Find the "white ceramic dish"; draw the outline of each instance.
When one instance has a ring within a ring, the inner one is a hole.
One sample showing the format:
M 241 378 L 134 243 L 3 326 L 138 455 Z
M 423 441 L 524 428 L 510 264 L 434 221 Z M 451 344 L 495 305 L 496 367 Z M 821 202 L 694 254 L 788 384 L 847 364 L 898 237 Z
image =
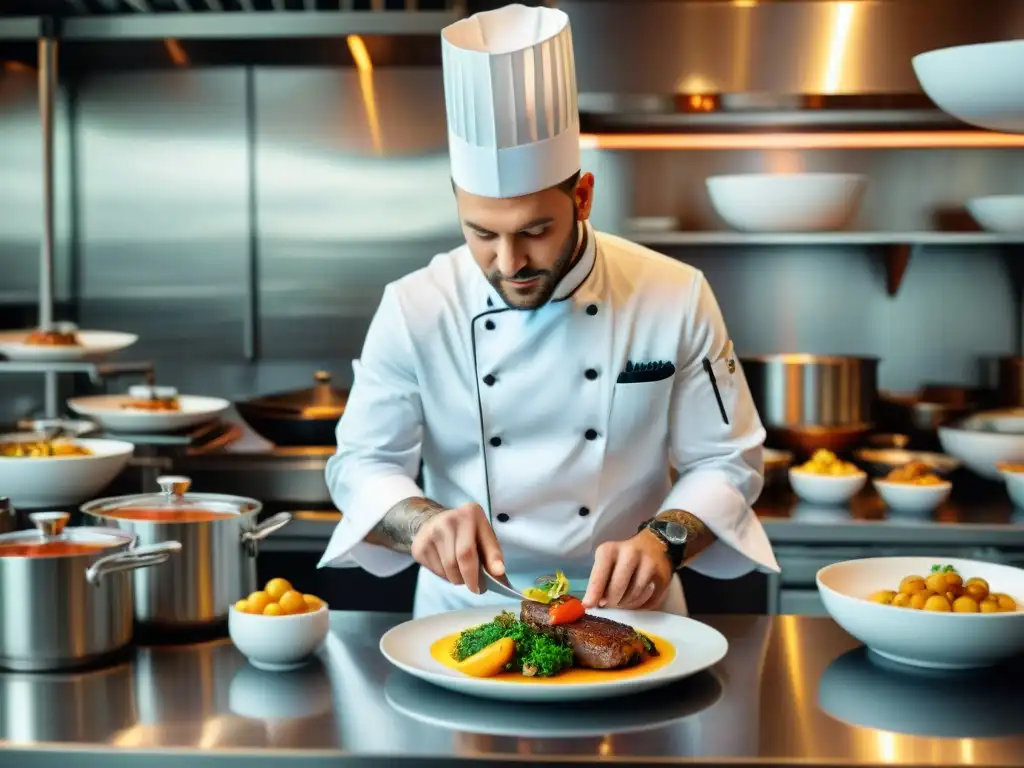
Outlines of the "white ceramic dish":
M 918 485 L 880 480 L 875 478 L 873 485 L 887 505 L 894 511 L 917 514 L 930 513 L 948 499 L 952 489 L 952 483 L 948 481 L 933 485 Z
M 982 228 L 989 231 L 1007 233 L 1017 233 L 1024 232 L 1024 195 L 999 195 L 971 199 L 964 205 L 970 214 Z
M 824 231 L 842 229 L 855 214 L 866 187 L 866 177 L 858 174 L 828 173 L 799 173 L 795 174 L 754 174 L 711 176 L 706 181 L 711 202 L 718 214 L 731 226 L 739 230 L 755 232 L 779 232 Z
M 998 469 L 1001 475 L 1005 481 L 1008 495 L 1015 506 L 1024 510 L 1024 472 L 1008 471 L 1004 469 Z
M 100 425 L 103 429 L 112 432 L 134 433 L 179 431 L 212 420 L 230 408 L 230 401 L 218 398 L 184 395 L 179 396 L 180 409 L 176 411 L 147 411 L 125 407 L 132 399 L 126 395 L 102 395 L 86 397 L 72 398 L 67 401 L 69 408 L 78 414 L 88 418 Z
M 1024 462 L 1024 409 L 1007 409 L 1009 410 L 982 412 L 963 420 L 955 425 L 938 427 L 938 436 L 944 452 L 957 458 L 973 471 L 983 477 L 998 481 L 1001 477 L 997 465 L 1002 462 Z
M 643 692 L 684 679 L 715 665 L 725 656 L 729 646 L 726 639 L 715 629 L 689 618 L 649 611 L 595 610 L 592 614 L 607 617 L 634 627 L 639 631 L 662 637 L 675 645 L 675 655 L 670 663 L 641 676 L 620 678 L 612 677 L 606 682 L 591 682 L 556 684 L 535 684 L 469 677 L 436 661 L 430 654 L 431 645 L 442 638 L 492 620 L 498 612 L 494 606 L 440 614 L 406 622 L 388 631 L 380 640 L 380 650 L 387 660 L 406 673 L 430 683 L 459 693 L 482 698 L 522 702 L 565 702 L 612 698 Z
M 960 461 L 952 457 L 940 453 L 913 451 L 897 448 L 876 449 L 866 448 L 855 451 L 854 457 L 864 465 L 869 465 L 873 471 L 884 476 L 894 469 L 900 468 L 913 461 L 925 464 L 936 474 L 942 476 L 950 474 L 960 467 Z
M 937 669 L 962 669 L 992 666 L 1024 652 L 1024 609 L 1006 613 L 984 614 L 941 613 L 894 607 L 869 601 L 868 597 L 876 591 L 897 589 L 901 579 L 910 575 L 926 576 L 934 564 L 953 565 L 964 578 L 978 577 L 986 579 L 994 592 L 1006 593 L 1020 602 L 1024 594 L 1024 571 L 1008 566 L 969 560 L 919 557 L 885 557 L 845 561 L 825 567 L 818 572 L 816 582 L 826 610 L 842 628 L 873 651 L 893 661 L 913 666 Z
M 868 475 L 862 471 L 852 475 L 823 475 L 790 467 L 789 474 L 790 484 L 795 494 L 802 500 L 814 505 L 838 505 L 845 504 L 865 486 Z
M 431 726 L 459 732 L 514 737 L 530 734 L 530 738 L 581 738 L 656 730 L 712 707 L 721 697 L 724 687 L 712 671 L 699 674 L 683 682 L 664 689 L 629 698 L 622 706 L 609 707 L 605 701 L 577 702 L 571 708 L 555 704 L 521 703 L 483 700 L 454 693 L 400 672 L 390 675 L 385 685 L 385 697 L 389 705 L 402 715 Z
M 128 442 L 104 439 L 75 438 L 73 442 L 91 451 L 92 456 L 33 458 L 0 457 L 0 488 L 16 508 L 27 509 L 58 508 L 77 505 L 93 498 L 118 476 L 133 454 L 134 446 Z M 36 435 L 19 433 L 0 436 L 0 442 L 39 439 Z
M 967 123 L 995 131 L 1013 133 L 1024 133 L 1024 40 L 1011 40 L 938 49 L 917 55 L 911 61 L 923 91 L 945 112 Z
M 234 644 L 253 666 L 268 672 L 277 672 L 295 670 L 307 664 L 322 645 L 329 632 L 329 608 L 325 605 L 313 612 L 282 616 L 267 616 L 239 612 L 232 606 L 229 615 L 229 635 Z
M 131 346 L 138 340 L 138 336 L 134 334 L 118 332 L 78 330 L 76 334 L 80 343 L 74 346 L 58 346 L 28 345 L 23 342 L 31 331 L 0 331 L 0 355 L 12 361 L 51 362 L 72 362 L 81 360 L 98 359 Z

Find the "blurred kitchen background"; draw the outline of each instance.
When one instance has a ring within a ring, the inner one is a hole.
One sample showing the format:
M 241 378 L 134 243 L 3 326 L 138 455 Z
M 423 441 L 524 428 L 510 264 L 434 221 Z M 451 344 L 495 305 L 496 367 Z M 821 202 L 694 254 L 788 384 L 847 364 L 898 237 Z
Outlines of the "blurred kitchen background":
M 384 286 L 461 242 L 449 180 L 438 32 L 460 15 L 505 3 L 399 0 L 26 0 L 5 3 L 0 33 L 0 328 L 29 328 L 37 323 L 43 207 L 42 149 L 36 56 L 41 14 L 62 16 L 55 140 L 56 316 L 84 328 L 130 331 L 141 338 L 119 358 L 153 362 L 158 380 L 183 392 L 239 399 L 312 385 L 314 371 L 325 370 L 344 388 Z M 1024 137 L 989 134 L 946 117 L 923 95 L 910 65 L 913 54 L 949 45 L 1024 37 L 1024 5 L 1017 0 L 870 0 L 842 2 L 560 0 L 572 20 L 585 140 L 585 167 L 598 177 L 594 221 L 600 229 L 626 235 L 704 270 L 719 299 L 740 356 L 787 352 L 879 357 L 879 388 L 908 393 L 926 384 L 979 385 L 984 358 L 1023 354 L 1019 244 L 979 230 L 962 207 L 980 194 L 1024 193 Z M 845 231 L 800 239 L 732 232 L 711 207 L 704 180 L 715 173 L 849 171 L 867 175 L 866 195 Z M 44 407 L 41 374 L 0 374 L 0 422 L 34 415 Z M 311 533 L 294 555 L 310 568 L 326 539 Z M 95 390 L 86 376 L 61 378 L 61 397 Z M 281 493 L 313 510 L 330 511 L 322 499 Z M 104 384 L 120 392 L 128 381 Z

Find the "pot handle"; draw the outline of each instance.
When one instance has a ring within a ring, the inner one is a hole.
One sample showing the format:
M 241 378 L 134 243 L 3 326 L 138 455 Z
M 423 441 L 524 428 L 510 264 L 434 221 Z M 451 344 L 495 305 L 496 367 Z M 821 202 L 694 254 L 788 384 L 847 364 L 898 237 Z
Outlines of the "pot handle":
M 259 524 L 251 531 L 244 531 L 241 536 L 243 543 L 248 543 L 260 541 L 288 524 L 292 520 L 292 515 L 286 512 L 282 512 L 274 515 Z
M 181 544 L 176 541 L 169 541 L 159 544 L 134 548 L 102 558 L 93 563 L 86 572 L 86 581 L 93 586 L 98 586 L 106 575 L 117 572 L 134 570 L 159 564 L 168 560 L 171 554 L 181 551 Z

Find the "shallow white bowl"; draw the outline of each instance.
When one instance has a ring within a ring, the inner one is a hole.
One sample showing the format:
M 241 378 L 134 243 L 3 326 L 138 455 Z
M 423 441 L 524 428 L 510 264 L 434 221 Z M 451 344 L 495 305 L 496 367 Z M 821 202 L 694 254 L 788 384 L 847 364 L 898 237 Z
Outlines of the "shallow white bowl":
M 740 230 L 758 232 L 782 232 L 819 231 L 841 229 L 853 216 L 859 204 L 866 186 L 866 177 L 858 174 L 828 173 L 801 173 L 797 174 L 752 174 L 713 176 L 706 181 L 711 202 L 718 214 L 731 226 Z
M 1001 469 L 999 471 L 1005 481 L 1008 494 L 1012 502 L 1019 508 L 1024 509 L 1024 473 L 1020 472 L 1013 472 Z
M 1011 233 L 1024 232 L 1024 195 L 997 195 L 977 198 L 968 201 L 965 205 L 968 211 L 981 227 L 989 231 Z
M 233 643 L 252 665 L 262 670 L 276 672 L 296 669 L 306 664 L 323 643 L 329 631 L 329 608 L 325 605 L 316 611 L 302 614 L 279 616 L 266 616 L 239 612 L 232 606 L 229 615 L 229 634 Z
M 947 481 L 934 485 L 917 485 L 875 479 L 873 483 L 880 496 L 891 509 L 898 512 L 917 513 L 925 513 L 933 511 L 949 497 L 952 489 L 952 483 Z
M 1024 39 L 951 47 L 922 53 L 912 59 L 914 70 L 924 92 L 945 112 L 967 123 L 995 131 L 1024 134 Z
M 76 505 L 93 498 L 118 476 L 133 454 L 134 444 L 122 441 L 102 439 L 76 438 L 72 442 L 91 451 L 93 456 L 40 458 L 18 458 L 0 457 L 0 489 L 16 508 L 27 509 L 57 508 Z M 0 442 L 39 439 L 33 435 L 20 433 L 0 436 Z
M 126 395 L 102 395 L 88 397 L 72 398 L 67 401 L 69 408 L 79 414 L 89 418 L 108 431 L 130 433 L 175 431 L 186 429 L 214 419 L 229 408 L 231 404 L 226 399 L 184 395 L 179 396 L 180 409 L 176 411 L 149 411 L 124 408 L 132 399 Z
M 823 475 L 805 471 L 792 467 L 789 471 L 790 484 L 796 496 L 809 503 L 819 505 L 838 505 L 845 504 L 863 488 L 867 480 L 867 473 L 862 471 L 852 475 Z
M 878 604 L 866 599 L 878 590 L 896 590 L 901 580 L 908 575 L 927 576 L 933 564 L 953 565 L 964 578 L 979 577 L 986 579 L 993 591 L 1008 594 L 1020 603 L 1024 594 L 1024 571 L 1004 565 L 941 557 L 885 557 L 845 561 L 822 568 L 815 579 L 826 610 L 844 630 L 878 654 L 895 661 L 914 666 L 939 669 L 961 669 L 991 666 L 1024 652 L 1024 610 L 994 614 L 966 614 L 929 612 Z
M 1004 462 L 1024 462 L 1024 409 L 1012 409 L 1003 411 L 983 412 L 970 417 L 955 425 L 938 427 L 938 435 L 943 451 L 959 459 L 973 471 L 983 477 L 999 481 L 1001 477 L 997 464 Z
M 31 332 L 30 330 L 0 332 L 0 355 L 12 361 L 55 362 L 70 362 L 80 360 L 93 360 L 101 358 L 131 346 L 138 340 L 138 336 L 134 334 L 118 332 L 78 330 L 76 334 L 80 343 L 74 346 L 58 346 L 28 345 L 23 342 Z

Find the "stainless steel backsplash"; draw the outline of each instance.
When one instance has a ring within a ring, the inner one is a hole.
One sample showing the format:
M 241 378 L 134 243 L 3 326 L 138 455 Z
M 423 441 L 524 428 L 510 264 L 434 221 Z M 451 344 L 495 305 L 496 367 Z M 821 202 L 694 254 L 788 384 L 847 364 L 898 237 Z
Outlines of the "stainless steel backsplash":
M 188 391 L 233 397 L 306 385 L 316 368 L 327 367 L 344 384 L 385 284 L 460 242 L 448 172 L 440 72 L 426 67 L 375 71 L 370 102 L 355 71 L 338 69 L 226 68 L 94 75 L 80 81 L 61 100 L 58 142 L 58 296 L 76 303 L 80 326 L 137 331 L 142 340 L 124 356 L 155 361 L 160 379 Z M 974 382 L 978 354 L 1017 352 L 1018 302 L 998 248 L 928 248 L 914 257 L 899 296 L 887 297 L 881 263 L 871 249 L 852 247 L 747 248 L 670 249 L 668 253 L 705 269 L 718 295 L 740 354 L 793 351 L 879 355 L 881 386 L 908 390 L 925 381 Z M 871 177 L 857 227 L 908 230 L 930 227 L 934 210 L 982 193 L 1024 192 L 1024 150 L 821 150 L 807 153 L 689 152 L 587 153 L 586 163 L 598 172 L 597 224 L 616 229 L 629 214 L 677 215 L 688 225 L 719 227 L 704 192 L 704 178 L 714 173 L 770 169 L 857 170 Z M 41 152 L 33 75 L 0 72 L 0 320 L 32 324 L 41 218 Z M 42 401 L 41 378 L 0 378 L 0 418 L 24 414 Z M 256 307 L 256 323 L 249 325 L 249 306 Z

